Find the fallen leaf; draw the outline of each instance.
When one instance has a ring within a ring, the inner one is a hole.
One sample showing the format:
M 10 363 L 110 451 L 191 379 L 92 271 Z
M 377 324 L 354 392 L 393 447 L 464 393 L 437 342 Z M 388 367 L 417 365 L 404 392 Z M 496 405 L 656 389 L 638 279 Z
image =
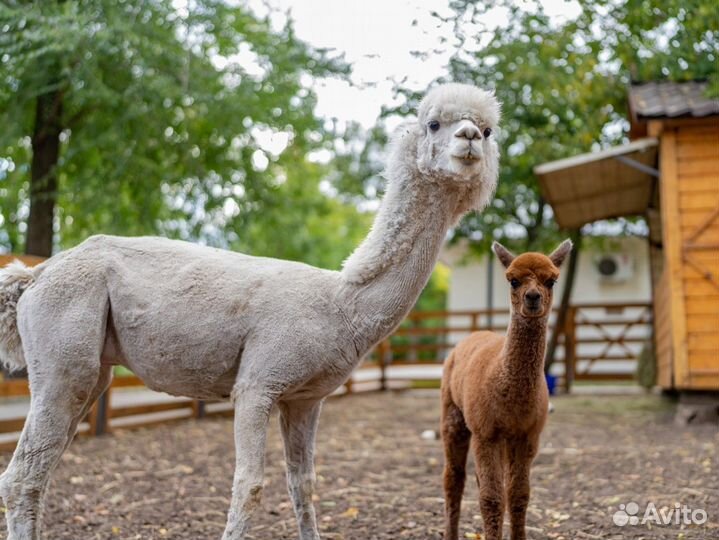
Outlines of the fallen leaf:
M 358 509 L 354 507 L 350 507 L 343 513 L 342 513 L 340 517 L 355 519 L 358 517 L 359 511 Z

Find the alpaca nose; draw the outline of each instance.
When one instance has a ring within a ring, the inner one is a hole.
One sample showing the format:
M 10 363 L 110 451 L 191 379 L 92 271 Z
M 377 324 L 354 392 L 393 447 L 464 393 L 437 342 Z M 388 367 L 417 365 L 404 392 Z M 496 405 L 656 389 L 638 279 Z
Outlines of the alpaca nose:
M 529 291 L 525 294 L 525 298 L 528 302 L 529 303 L 534 304 L 538 303 L 541 297 L 540 293 L 536 291 Z
M 454 136 L 460 138 L 464 138 L 471 141 L 471 140 L 480 138 L 480 131 L 478 127 L 469 121 L 465 121 L 460 125 L 459 129 L 455 132 Z

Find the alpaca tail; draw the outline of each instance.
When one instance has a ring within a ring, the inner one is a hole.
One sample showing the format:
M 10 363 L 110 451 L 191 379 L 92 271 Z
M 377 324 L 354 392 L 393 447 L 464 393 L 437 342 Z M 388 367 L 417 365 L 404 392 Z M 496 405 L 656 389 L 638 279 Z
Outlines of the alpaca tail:
M 22 370 L 26 365 L 21 340 L 17 325 L 17 304 L 22 294 L 36 280 L 36 271 L 28 267 L 21 262 L 16 260 L 0 270 L 0 361 L 11 371 Z

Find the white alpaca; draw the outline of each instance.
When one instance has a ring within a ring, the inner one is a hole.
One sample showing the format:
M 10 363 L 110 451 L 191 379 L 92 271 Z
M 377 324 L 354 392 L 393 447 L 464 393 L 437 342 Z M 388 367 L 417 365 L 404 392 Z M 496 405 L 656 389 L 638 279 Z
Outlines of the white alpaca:
M 388 190 L 371 232 L 338 273 L 293 262 L 254 257 L 161 238 L 94 237 L 33 269 L 13 265 L 0 274 L 0 356 L 12 367 L 28 366 L 32 397 L 31 408 L 15 454 L 0 481 L 0 494 L 6 503 L 9 540 L 39 540 L 43 497 L 50 473 L 74 435 L 78 422 L 111 381 L 112 364 L 130 367 L 151 389 L 201 399 L 234 399 L 236 458 L 232 501 L 223 540 L 245 539 L 251 514 L 261 501 L 266 429 L 272 406 L 279 406 L 285 449 L 288 484 L 302 540 L 319 539 L 312 499 L 314 479 L 314 441 L 322 400 L 345 381 L 366 353 L 400 324 L 428 280 L 447 230 L 468 210 L 482 210 L 493 194 L 497 180 L 498 150 L 492 131 L 498 123 L 499 105 L 492 94 L 470 86 L 449 83 L 430 91 L 420 105 L 418 120 L 402 125 L 394 135 L 387 170 Z

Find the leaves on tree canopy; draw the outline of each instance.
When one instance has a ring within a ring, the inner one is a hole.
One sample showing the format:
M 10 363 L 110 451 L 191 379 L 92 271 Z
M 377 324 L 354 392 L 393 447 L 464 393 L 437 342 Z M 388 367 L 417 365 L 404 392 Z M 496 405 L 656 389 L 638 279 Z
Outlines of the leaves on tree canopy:
M 562 22 L 547 16 L 538 2 L 452 0 L 453 14 L 440 20 L 454 27 L 455 43 L 446 79 L 494 89 L 503 106 L 502 130 L 499 134 L 503 154 L 498 192 L 491 206 L 482 213 L 467 216 L 457 229 L 455 238 L 469 237 L 476 249 L 485 254 L 493 238 L 501 238 L 517 249 L 547 249 L 563 236 L 557 230 L 549 209 L 540 198 L 537 183 L 532 170 L 539 164 L 626 141 L 628 128 L 626 104 L 627 88 L 631 81 L 709 79 L 711 93 L 719 95 L 719 71 L 717 67 L 717 53 L 719 49 L 719 15 L 714 2 L 707 0 L 622 0 L 579 0 L 579 17 Z M 415 107 L 420 95 L 409 88 L 399 88 L 408 100 L 404 105 L 387 113 L 407 114 Z M 485 24 L 489 11 L 506 15 L 505 22 L 494 28 Z
M 308 153 L 329 144 L 334 137 L 313 114 L 316 98 L 309 85 L 315 78 L 347 75 L 348 67 L 340 59 L 297 40 L 290 21 L 278 24 L 277 13 L 261 17 L 244 7 L 234 7 L 221 0 L 194 0 L 187 11 L 170 1 L 69 0 L 62 2 L 5 2 L 0 9 L 0 213 L 0 245 L 19 251 L 28 210 L 27 195 L 35 97 L 53 87 L 61 90 L 64 102 L 62 149 L 58 169 L 60 184 L 56 224 L 60 245 L 66 247 L 98 232 L 132 235 L 155 233 L 336 266 L 355 241 L 356 227 L 364 228 L 365 219 L 355 209 L 323 195 L 318 188 L 329 167 L 307 161 Z M 346 224 L 345 238 L 335 227 L 320 230 L 320 215 Z M 325 234 L 316 250 L 307 237 Z

